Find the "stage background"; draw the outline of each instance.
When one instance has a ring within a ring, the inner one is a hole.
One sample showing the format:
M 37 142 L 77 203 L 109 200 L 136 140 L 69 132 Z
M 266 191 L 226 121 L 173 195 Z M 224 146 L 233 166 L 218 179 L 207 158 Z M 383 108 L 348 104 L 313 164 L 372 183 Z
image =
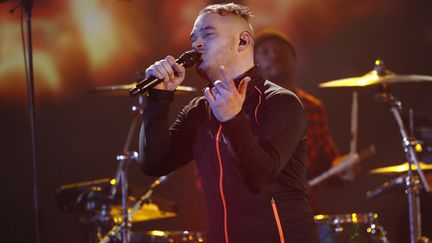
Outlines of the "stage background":
M 133 1 L 95 0 L 40 0 L 34 2 L 33 17 L 33 41 L 36 100 L 37 152 L 41 213 L 42 242 L 84 242 L 84 236 L 75 215 L 60 212 L 55 197 L 56 190 L 62 185 L 91 180 L 113 177 L 117 167 L 115 156 L 122 151 L 133 114 L 130 107 L 138 101 L 125 93 L 120 94 L 91 92 L 96 86 L 128 84 L 135 80 L 135 72 L 170 54 L 176 56 L 189 49 L 189 34 L 198 11 L 209 2 L 193 0 L 160 1 L 138 0 Z M 397 73 L 432 75 L 432 2 L 427 0 L 406 1 L 402 0 L 362 1 L 327 0 L 284 1 L 280 0 L 254 1 L 236 1 L 250 5 L 256 16 L 253 21 L 256 30 L 272 26 L 285 32 L 290 36 L 298 50 L 299 62 L 297 77 L 299 85 L 322 100 L 326 106 L 330 124 L 330 131 L 342 155 L 349 151 L 351 95 L 354 90 L 358 91 L 359 103 L 359 151 L 374 143 L 378 151 L 377 155 L 362 163 L 362 173 L 356 181 L 339 186 L 324 185 L 319 191 L 322 208 L 329 214 L 377 212 L 391 242 L 407 242 L 397 234 L 408 226 L 403 218 L 407 208 L 406 198 L 400 186 L 372 200 L 365 200 L 366 191 L 375 187 L 395 176 L 371 175 L 367 172 L 374 168 L 398 164 L 405 161 L 398 129 L 386 105 L 374 99 L 376 87 L 319 89 L 319 83 L 331 80 L 362 75 L 372 70 L 375 58 L 381 58 L 389 69 Z M 0 6 L 0 94 L 1 208 L 1 233 L 3 242 L 35 242 L 30 132 L 26 85 L 20 27 L 20 10 L 8 13 L 19 1 L 5 1 Z M 178 217 L 134 224 L 134 231 L 154 229 L 175 230 L 206 230 L 204 202 L 195 185 L 194 169 L 192 163 L 171 176 L 155 194 L 174 203 L 178 209 Z M 414 108 L 418 126 L 431 124 L 432 112 L 432 82 L 394 85 L 392 91 L 404 104 L 403 114 L 406 119 L 407 108 Z M 143 191 L 153 179 L 142 174 L 137 164 L 132 164 L 129 169 L 129 182 Z M 176 95 L 171 114 L 173 119 L 180 108 L 195 96 L 202 95 L 198 92 Z M 205 84 L 193 71 L 189 70 L 184 84 L 201 89 Z M 132 147 L 136 151 L 138 142 L 136 135 Z M 432 214 L 423 214 L 429 221 Z

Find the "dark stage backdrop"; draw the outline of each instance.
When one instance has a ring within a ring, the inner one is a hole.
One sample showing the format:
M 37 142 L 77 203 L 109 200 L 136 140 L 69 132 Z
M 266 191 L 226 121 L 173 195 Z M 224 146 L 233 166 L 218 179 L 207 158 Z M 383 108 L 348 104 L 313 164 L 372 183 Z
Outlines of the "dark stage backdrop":
M 89 91 L 98 86 L 133 83 L 136 71 L 169 54 L 176 56 L 191 48 L 188 39 L 197 12 L 209 2 L 196 0 L 122 1 L 71 0 L 65 1 L 35 0 L 33 16 L 34 60 L 36 99 L 37 154 L 40 191 L 42 242 L 84 242 L 84 236 L 75 215 L 60 212 L 55 199 L 55 192 L 61 185 L 97 179 L 113 177 L 117 167 L 115 156 L 122 150 L 133 115 L 130 107 L 138 101 L 124 93 L 93 93 Z M 299 52 L 298 82 L 304 89 L 315 95 L 325 103 L 330 123 L 330 130 L 342 155 L 349 151 L 351 94 L 355 89 L 359 93 L 359 151 L 374 143 L 379 153 L 362 163 L 362 173 L 356 181 L 340 186 L 323 186 L 319 191 L 322 208 L 329 214 L 377 212 L 391 242 L 407 242 L 397 235 L 408 223 L 402 219 L 408 206 L 402 188 L 396 188 L 372 200 L 365 200 L 365 192 L 394 177 L 368 174 L 369 169 L 403 163 L 404 159 L 399 132 L 388 108 L 374 99 L 375 87 L 320 89 L 317 84 L 325 81 L 362 75 L 370 71 L 376 58 L 382 58 L 389 69 L 397 73 L 432 75 L 432 3 L 427 0 L 405 1 L 401 0 L 363 1 L 325 0 L 288 1 L 278 0 L 256 1 L 240 1 L 250 5 L 256 16 L 252 21 L 257 31 L 266 27 L 275 27 L 287 33 L 292 39 Z M 0 78 L 1 224 L 2 242 L 35 242 L 34 219 L 32 196 L 31 148 L 26 86 L 19 22 L 20 10 L 12 14 L 8 12 L 19 1 L 8 1 L 0 4 Z M 205 230 L 206 225 L 203 199 L 196 188 L 193 163 L 172 175 L 157 191 L 157 195 L 176 204 L 179 217 L 133 224 L 136 231 L 153 229 L 176 230 Z M 430 126 L 432 117 L 432 83 L 393 85 L 392 92 L 403 101 L 405 118 L 408 108 L 414 108 L 417 120 Z M 129 183 L 142 190 L 154 179 L 143 175 L 135 163 L 129 167 Z M 178 94 L 171 113 L 173 119 L 181 107 L 202 91 L 192 93 Z M 205 84 L 191 69 L 184 84 L 201 89 Z M 136 151 L 138 139 L 136 131 L 132 146 Z M 430 220 L 431 214 L 422 217 Z

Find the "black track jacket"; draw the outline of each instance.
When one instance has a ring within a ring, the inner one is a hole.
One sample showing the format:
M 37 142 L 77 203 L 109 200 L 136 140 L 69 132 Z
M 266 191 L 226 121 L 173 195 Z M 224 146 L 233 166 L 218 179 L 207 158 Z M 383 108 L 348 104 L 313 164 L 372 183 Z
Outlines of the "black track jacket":
M 195 98 L 181 111 L 173 125 L 169 128 L 168 121 L 169 106 L 173 99 L 173 91 L 150 90 L 148 102 L 143 115 L 143 122 L 140 134 L 140 161 L 143 172 L 151 176 L 160 176 L 165 175 L 193 160 L 196 162 L 206 200 L 209 224 L 207 243 L 271 243 L 276 242 L 305 243 L 318 242 L 316 228 L 305 189 L 306 161 L 306 119 L 302 105 L 295 94 L 264 79 L 256 66 L 234 80 L 237 85 L 246 76 L 251 77 L 242 111 L 232 119 L 221 123 L 212 114 L 209 106 L 204 97 Z

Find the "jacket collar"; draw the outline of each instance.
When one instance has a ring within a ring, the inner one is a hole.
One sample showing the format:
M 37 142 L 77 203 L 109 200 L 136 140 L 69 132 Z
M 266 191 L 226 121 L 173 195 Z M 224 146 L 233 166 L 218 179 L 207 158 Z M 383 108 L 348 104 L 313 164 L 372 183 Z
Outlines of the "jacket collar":
M 256 88 L 257 88 L 262 91 L 263 89 L 265 78 L 262 76 L 260 68 L 256 65 L 250 69 L 246 72 L 234 79 L 234 81 L 237 87 L 243 78 L 249 76 L 251 79 L 248 85 L 246 95 L 247 98 L 257 93 Z

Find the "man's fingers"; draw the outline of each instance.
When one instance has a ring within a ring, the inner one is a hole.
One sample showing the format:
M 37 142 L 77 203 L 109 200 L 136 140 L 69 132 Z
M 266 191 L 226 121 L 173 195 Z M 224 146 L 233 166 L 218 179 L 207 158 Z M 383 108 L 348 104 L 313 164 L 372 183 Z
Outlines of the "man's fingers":
M 153 76 L 159 79 L 163 79 L 164 77 L 162 73 L 154 66 L 156 65 L 151 65 L 150 67 L 146 69 L 146 78 L 147 78 L 151 76 Z
M 216 87 L 212 87 L 211 90 L 211 95 L 212 93 L 213 97 L 217 97 L 215 96 L 219 95 L 219 93 Z
M 204 91 L 204 95 L 207 101 L 212 105 L 214 103 L 215 99 L 211 92 L 209 87 L 207 87 Z
M 224 89 L 225 87 L 222 81 L 218 80 L 213 83 L 214 87 L 216 87 L 218 89 Z
M 225 86 L 222 81 L 218 80 L 214 82 L 214 88 L 216 88 L 220 95 L 225 96 L 230 92 Z
M 169 55 L 164 59 L 170 64 L 174 71 L 174 75 L 179 77 L 183 79 L 185 75 L 185 67 L 182 67 L 184 66 L 178 64 L 173 57 Z
M 167 61 L 173 66 L 173 65 L 175 62 L 175 58 L 173 56 L 169 55 L 164 59 Z
M 161 65 L 166 71 L 170 79 L 173 79 L 174 77 L 174 72 L 173 68 L 170 63 L 166 60 L 162 60 L 159 62 Z
M 158 74 L 154 77 L 157 77 L 159 79 L 169 80 L 170 76 L 170 74 L 167 68 L 170 69 L 170 67 L 165 68 L 163 62 L 165 60 L 160 60 L 162 61 L 157 61 L 153 66 L 153 68 L 160 74 Z M 165 62 L 166 64 L 166 61 Z

